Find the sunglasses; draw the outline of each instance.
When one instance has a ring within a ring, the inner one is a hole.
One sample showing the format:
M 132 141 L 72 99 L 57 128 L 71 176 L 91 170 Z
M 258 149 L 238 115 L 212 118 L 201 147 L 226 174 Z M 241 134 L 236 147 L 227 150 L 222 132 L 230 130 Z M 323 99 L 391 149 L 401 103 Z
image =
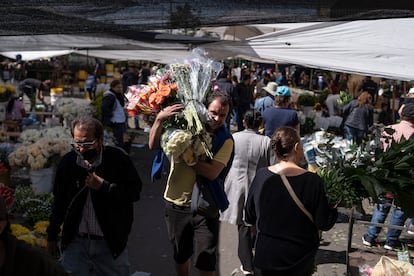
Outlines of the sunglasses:
M 70 144 L 73 144 L 71 145 L 77 148 L 89 148 L 93 146 L 96 142 L 96 140 L 89 142 L 76 142 L 74 141 Z

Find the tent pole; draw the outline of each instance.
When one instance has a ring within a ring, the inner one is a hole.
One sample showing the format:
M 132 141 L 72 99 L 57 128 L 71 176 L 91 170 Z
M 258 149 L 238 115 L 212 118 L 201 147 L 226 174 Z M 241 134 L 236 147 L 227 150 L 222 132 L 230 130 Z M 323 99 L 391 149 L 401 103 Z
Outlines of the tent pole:
M 275 61 L 275 67 L 276 79 L 277 77 L 279 72 L 278 63 L 279 62 Z
M 309 79 L 309 90 L 313 90 L 311 89 L 312 87 L 312 80 L 313 72 L 313 68 L 311 68 Z
M 395 113 L 395 108 L 396 110 L 395 105 L 395 92 L 393 89 L 392 96 L 392 121 L 396 122 Z

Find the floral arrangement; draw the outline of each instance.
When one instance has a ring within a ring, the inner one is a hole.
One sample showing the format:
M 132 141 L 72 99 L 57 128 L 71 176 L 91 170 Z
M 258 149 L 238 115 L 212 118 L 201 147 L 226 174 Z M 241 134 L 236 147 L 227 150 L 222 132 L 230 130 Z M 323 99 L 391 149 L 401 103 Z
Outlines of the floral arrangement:
M 36 222 L 41 221 L 48 220 L 51 214 L 53 198 L 52 193 L 36 194 L 30 186 L 18 185 L 15 190 L 15 199 L 13 207 L 13 211 L 22 215 L 22 216 L 29 225 L 34 225 Z
M 68 127 L 70 127 L 72 121 L 76 118 L 82 116 L 90 116 L 94 113 L 95 109 L 93 105 L 89 103 L 80 103 L 70 98 L 63 98 L 56 102 L 54 107 L 56 112 L 60 114 L 61 114 L 64 119 L 65 125 Z
M 70 144 L 72 139 L 68 129 L 58 126 L 57 127 L 49 128 L 42 130 L 30 129 L 23 131 L 20 137 L 22 144 L 8 155 L 8 160 L 11 167 L 18 166 L 25 167 L 29 167 L 34 170 L 37 170 L 54 166 L 59 161 L 60 157 L 70 151 Z
M 8 102 L 12 95 L 13 95 L 16 93 L 16 89 L 15 86 L 8 84 L 4 85 L 0 85 L 0 102 Z
M 178 162 L 183 161 L 190 165 L 194 165 L 198 160 L 198 156 L 199 156 L 205 153 L 203 145 L 201 143 L 200 139 L 195 139 L 191 132 L 187 130 L 183 129 L 168 128 L 163 134 L 161 138 L 161 145 L 166 155 L 170 156 L 174 162 Z M 207 143 L 211 145 L 211 137 L 207 135 Z
M 181 103 L 185 106 L 183 112 L 163 122 L 163 127 L 168 130 L 163 134 L 161 146 L 166 154 L 173 157 L 176 162 L 183 160 L 192 164 L 197 157 L 203 153 L 212 158 L 211 147 L 211 138 L 205 129 L 205 124 L 209 123 L 211 119 L 207 109 L 205 106 L 205 101 L 213 80 L 222 69 L 224 64 L 212 60 L 206 57 L 203 49 L 197 47 L 187 59 L 181 62 L 170 64 L 166 67 L 166 71 L 158 71 L 157 76 L 150 77 L 150 83 L 145 86 L 136 86 L 130 87 L 129 91 L 126 95 L 129 101 L 127 109 L 132 114 L 140 113 L 145 114 L 147 118 L 151 118 L 164 107 L 174 103 Z
M 173 81 L 169 72 L 158 70 L 157 76 L 150 76 L 148 85 L 139 85 L 129 86 L 125 96 L 128 100 L 128 104 L 126 108 L 127 111 L 130 116 L 134 116 L 138 114 L 150 115 L 156 113 L 169 104 L 169 103 L 178 101 L 177 94 L 177 85 Z
M 8 188 L 13 198 L 14 202 L 8 210 L 8 214 L 19 214 L 24 221 L 24 226 L 21 224 L 12 223 L 11 226 L 12 234 L 17 237 L 17 239 L 22 240 L 32 245 L 45 248 L 47 245 L 47 235 L 46 230 L 49 224 L 48 220 L 50 216 L 52 208 L 53 196 L 52 194 L 48 193 L 40 195 L 36 195 L 30 186 L 18 185 L 15 190 Z M 0 191 L 2 191 L 1 186 Z
M 46 248 L 47 244 L 47 236 L 46 229 L 48 225 L 48 221 L 38 221 L 34 226 L 34 230 L 30 230 L 30 229 L 20 224 L 11 224 L 11 227 L 12 233 L 17 239 L 22 240 L 33 246 L 38 246 L 44 248 Z
M 211 138 L 205 129 L 205 124 L 208 124 L 211 118 L 205 105 L 207 94 L 210 90 L 211 82 L 223 68 L 223 64 L 212 60 L 206 57 L 203 48 L 195 48 L 189 58 L 182 63 L 175 63 L 168 66 L 171 75 L 178 87 L 177 94 L 180 100 L 184 105 L 183 115 L 187 125 L 186 129 L 190 132 L 193 138 L 190 150 L 188 155 L 196 155 L 198 151 L 197 146 L 201 145 L 206 155 L 211 158 L 212 157 L 211 148 Z
M 389 192 L 393 194 L 396 206 L 398 206 L 410 217 L 414 216 L 414 203 L 412 199 L 414 195 L 413 177 L 414 157 L 414 140 L 410 139 L 408 140 L 402 139 L 398 142 L 394 141 L 391 135 L 394 130 L 375 125 L 370 132 L 367 141 L 360 146 L 354 145 L 345 145 L 341 142 L 329 139 L 326 141 L 320 141 L 317 147 L 314 147 L 316 155 L 316 162 L 319 166 L 318 173 L 324 181 L 326 190 L 328 197 L 332 203 L 337 204 L 343 202 L 351 204 L 360 202 L 362 198 L 370 198 L 374 201 L 377 201 L 379 196 L 385 192 Z M 385 151 L 382 148 L 382 144 L 381 139 L 384 139 L 389 145 Z M 383 136 L 384 131 L 388 134 Z

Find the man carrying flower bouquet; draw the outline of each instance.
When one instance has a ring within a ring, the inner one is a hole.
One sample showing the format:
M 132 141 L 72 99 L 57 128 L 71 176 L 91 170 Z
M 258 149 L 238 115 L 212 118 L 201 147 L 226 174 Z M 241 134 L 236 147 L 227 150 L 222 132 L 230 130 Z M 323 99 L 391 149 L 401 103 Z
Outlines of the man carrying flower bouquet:
M 128 154 L 117 147 L 103 145 L 104 134 L 101 122 L 91 117 L 83 117 L 74 120 L 72 124 L 73 150 L 63 157 L 57 168 L 53 192 L 54 196 L 54 203 L 48 229 L 48 251 L 55 256 L 57 252 L 57 239 L 62 227 L 61 247 L 63 251 L 62 256 L 62 267 L 73 275 L 129 276 L 129 265 L 128 252 L 126 247 L 133 220 L 133 203 L 139 199 L 142 183 L 135 167 Z
M 215 275 L 216 265 L 216 258 L 218 246 L 219 222 L 218 209 L 224 210 L 229 205 L 224 190 L 223 181 L 231 164 L 233 153 L 233 138 L 224 125 L 231 106 L 231 99 L 225 94 L 221 92 L 214 92 L 208 97 L 206 105 L 212 120 L 205 126 L 207 131 L 212 137 L 212 159 L 201 158 L 194 164 L 189 165 L 185 162 L 175 162 L 171 159 L 170 171 L 164 196 L 166 203 L 166 209 L 165 216 L 169 238 L 173 246 L 177 276 L 189 276 L 191 260 L 193 254 L 195 266 L 199 271 L 199 275 Z M 217 207 L 216 215 L 212 216 L 192 211 L 191 204 L 193 188 L 200 179 L 204 179 L 211 191 Z M 174 104 L 164 108 L 158 113 L 149 135 L 149 149 L 159 148 L 163 131 L 163 122 L 172 117 L 182 112 L 184 108 L 184 104 Z

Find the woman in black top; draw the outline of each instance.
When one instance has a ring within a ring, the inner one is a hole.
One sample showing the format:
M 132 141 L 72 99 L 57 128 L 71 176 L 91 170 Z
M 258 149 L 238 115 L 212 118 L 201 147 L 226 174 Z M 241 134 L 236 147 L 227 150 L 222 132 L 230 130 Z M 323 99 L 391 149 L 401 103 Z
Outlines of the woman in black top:
M 277 164 L 259 170 L 252 183 L 245 208 L 246 214 L 246 223 L 256 225 L 257 231 L 256 250 L 254 264 L 261 272 L 263 276 L 272 275 L 312 275 L 314 267 L 314 261 L 319 243 L 319 237 L 318 230 L 329 230 L 335 223 L 337 216 L 337 210 L 329 207 L 322 182 L 318 175 L 307 171 L 299 166 L 304 157 L 303 149 L 300 140 L 300 136 L 294 128 L 288 127 L 277 128 L 272 137 L 272 148 L 276 153 L 278 160 Z M 313 221 L 301 210 L 292 198 L 282 181 L 281 172 L 286 176 L 293 190 L 308 212 L 312 215 Z

